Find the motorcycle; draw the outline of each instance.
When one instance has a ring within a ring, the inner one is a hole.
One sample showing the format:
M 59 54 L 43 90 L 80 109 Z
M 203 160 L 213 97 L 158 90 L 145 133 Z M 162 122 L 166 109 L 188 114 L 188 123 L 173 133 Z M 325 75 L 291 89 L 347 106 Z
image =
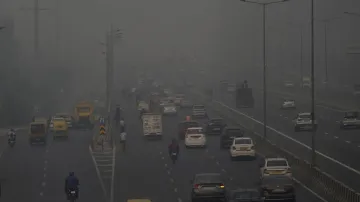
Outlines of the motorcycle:
M 77 199 L 77 195 L 76 190 L 72 189 L 68 191 L 68 200 L 71 202 L 75 202 Z
M 178 154 L 176 152 L 172 152 L 171 154 L 171 158 L 174 165 L 176 163 L 177 157 Z
M 14 147 L 15 143 L 16 143 L 15 138 L 12 138 L 8 140 L 8 144 L 10 147 Z

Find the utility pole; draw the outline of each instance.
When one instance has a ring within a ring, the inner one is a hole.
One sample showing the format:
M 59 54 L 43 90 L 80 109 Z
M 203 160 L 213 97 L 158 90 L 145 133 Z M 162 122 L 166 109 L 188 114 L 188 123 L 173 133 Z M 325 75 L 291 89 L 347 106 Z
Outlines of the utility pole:
M 39 0 L 34 0 L 34 3 L 33 8 L 24 8 L 20 10 L 29 10 L 33 11 L 33 16 L 34 25 L 33 23 L 34 31 L 33 29 L 34 39 L 34 51 L 35 57 L 37 57 L 39 53 L 39 12 L 41 11 L 50 10 L 46 8 L 39 8 Z
M 314 68 L 315 62 L 314 38 L 315 34 L 314 23 L 314 9 L 315 5 L 314 4 L 314 0 L 311 0 L 311 18 L 310 16 L 311 24 L 311 112 L 312 118 L 311 116 L 312 122 L 312 128 L 311 145 L 312 149 L 311 154 L 311 165 L 314 167 L 316 163 L 316 145 L 315 141 L 316 133 L 315 126 L 316 128 L 315 121 L 315 76 L 315 72 Z

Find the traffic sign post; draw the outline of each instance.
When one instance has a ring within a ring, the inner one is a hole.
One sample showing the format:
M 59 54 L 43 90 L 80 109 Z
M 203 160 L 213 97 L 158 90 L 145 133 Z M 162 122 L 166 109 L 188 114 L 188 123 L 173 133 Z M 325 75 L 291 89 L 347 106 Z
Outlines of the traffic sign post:
M 105 135 L 106 134 L 105 125 L 100 125 L 100 135 Z

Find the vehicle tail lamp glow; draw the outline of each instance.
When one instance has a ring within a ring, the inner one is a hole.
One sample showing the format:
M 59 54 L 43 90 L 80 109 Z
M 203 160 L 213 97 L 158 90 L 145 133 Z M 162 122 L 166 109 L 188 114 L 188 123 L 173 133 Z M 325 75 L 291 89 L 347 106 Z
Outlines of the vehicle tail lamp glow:
M 200 187 L 200 185 L 198 184 L 194 184 L 193 188 L 195 189 L 199 189 Z
M 226 188 L 225 187 L 224 184 L 220 184 L 219 188 L 220 187 L 222 189 Z

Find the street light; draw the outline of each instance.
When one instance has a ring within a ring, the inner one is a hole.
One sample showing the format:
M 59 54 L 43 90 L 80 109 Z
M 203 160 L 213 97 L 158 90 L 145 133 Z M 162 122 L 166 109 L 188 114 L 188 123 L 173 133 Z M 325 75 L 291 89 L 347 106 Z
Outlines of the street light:
M 266 76 L 266 67 L 267 63 L 266 58 L 266 6 L 270 5 L 271 4 L 282 3 L 290 0 L 281 0 L 270 2 L 264 3 L 246 0 L 239 0 L 243 2 L 257 4 L 262 6 L 263 19 L 262 24 L 263 22 L 263 105 L 264 109 L 263 110 L 264 122 L 263 126 L 264 134 L 264 138 L 268 137 L 267 136 L 267 95 Z

